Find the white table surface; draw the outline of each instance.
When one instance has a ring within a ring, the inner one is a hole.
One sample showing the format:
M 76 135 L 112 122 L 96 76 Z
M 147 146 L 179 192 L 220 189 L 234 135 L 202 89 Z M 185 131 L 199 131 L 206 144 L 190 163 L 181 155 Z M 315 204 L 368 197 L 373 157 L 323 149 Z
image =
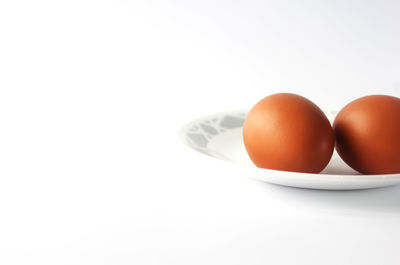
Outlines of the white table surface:
M 316 191 L 282 187 L 254 181 L 236 172 L 230 164 L 196 153 L 179 142 L 178 131 L 182 125 L 194 118 L 215 112 L 249 107 L 262 97 L 274 92 L 285 91 L 302 94 L 322 106 L 340 106 L 362 95 L 377 93 L 400 95 L 399 4 L 394 1 L 378 1 L 361 4 L 357 1 L 288 2 L 284 1 L 76 1 L 15 1 L 0 1 L 0 264 L 108 264 L 174 264 L 228 264 L 311 265 L 315 264 L 398 265 L 400 261 L 400 186 L 382 189 L 347 192 Z

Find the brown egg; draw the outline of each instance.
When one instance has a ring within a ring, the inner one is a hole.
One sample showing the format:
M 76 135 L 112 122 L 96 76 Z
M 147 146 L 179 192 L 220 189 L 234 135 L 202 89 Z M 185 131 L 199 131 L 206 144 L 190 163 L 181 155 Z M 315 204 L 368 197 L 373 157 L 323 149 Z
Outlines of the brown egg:
M 284 93 L 280 93 L 271 95 L 261 100 L 251 109 L 246 118 L 243 129 L 243 138 L 246 149 L 251 159 L 256 166 L 263 168 L 301 172 L 318 173 L 324 169 L 330 160 L 333 152 L 334 144 L 334 137 L 332 128 L 327 118 L 324 114 L 313 102 L 299 95 Z
M 395 97 L 382 95 L 372 95 L 357 99 L 348 104 L 340 111 L 335 119 L 333 126 L 336 142 L 336 150 L 341 157 L 349 166 L 363 174 L 379 174 L 400 173 L 400 99 Z

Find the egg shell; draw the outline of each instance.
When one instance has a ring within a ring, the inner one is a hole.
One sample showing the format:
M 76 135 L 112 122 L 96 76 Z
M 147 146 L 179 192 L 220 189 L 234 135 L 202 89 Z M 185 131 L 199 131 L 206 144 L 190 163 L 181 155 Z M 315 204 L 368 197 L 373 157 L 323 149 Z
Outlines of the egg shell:
M 396 97 L 384 95 L 373 95 L 360 98 L 353 101 L 346 105 L 337 115 L 333 124 L 333 127 L 336 140 L 336 149 L 341 158 L 352 168 L 364 174 L 381 174 L 400 173 L 400 99 Z
M 331 159 L 334 147 L 334 137 L 332 128 L 330 122 L 320 108 L 312 102 L 304 97 L 295 94 L 283 93 L 269 95 L 257 103 L 249 112 L 246 118 L 243 129 L 243 136 L 244 144 L 250 158 L 257 167 L 289 171 L 313 173 L 318 173 L 324 169 Z

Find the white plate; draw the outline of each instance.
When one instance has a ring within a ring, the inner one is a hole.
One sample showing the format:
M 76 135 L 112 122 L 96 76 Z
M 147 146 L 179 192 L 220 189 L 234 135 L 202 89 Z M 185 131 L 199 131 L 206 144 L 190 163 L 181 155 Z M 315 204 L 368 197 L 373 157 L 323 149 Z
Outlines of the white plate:
M 266 182 L 282 185 L 295 187 L 315 189 L 341 190 L 362 189 L 383 187 L 400 183 L 400 174 L 362 175 L 355 171 L 345 164 L 335 152 L 328 166 L 319 174 L 292 172 L 258 168 L 254 166 L 248 156 L 243 144 L 242 135 L 242 128 L 244 120 L 247 114 L 246 110 L 240 110 L 210 115 L 193 121 L 182 128 L 180 135 L 184 143 L 193 149 L 212 157 L 227 161 L 244 166 L 245 175 Z M 328 118 L 332 121 L 337 111 L 325 111 Z

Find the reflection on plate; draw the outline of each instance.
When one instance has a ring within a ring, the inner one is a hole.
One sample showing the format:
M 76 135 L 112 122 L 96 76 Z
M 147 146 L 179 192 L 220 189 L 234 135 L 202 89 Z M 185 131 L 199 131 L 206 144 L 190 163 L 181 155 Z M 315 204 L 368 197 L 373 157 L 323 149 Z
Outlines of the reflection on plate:
M 248 156 L 243 144 L 242 135 L 242 129 L 243 123 L 247 114 L 246 110 L 240 110 L 211 115 L 195 120 L 183 127 L 180 134 L 183 142 L 191 148 L 209 156 L 244 166 L 246 176 L 267 182 L 281 185 L 304 188 L 318 189 L 341 190 L 359 189 L 374 188 L 388 186 L 400 183 L 400 174 L 368 175 L 362 175 L 355 171 L 345 164 L 335 152 L 328 166 L 319 174 L 303 173 L 264 169 L 258 168 L 254 166 Z M 337 111 L 325 111 L 328 118 L 332 121 Z

